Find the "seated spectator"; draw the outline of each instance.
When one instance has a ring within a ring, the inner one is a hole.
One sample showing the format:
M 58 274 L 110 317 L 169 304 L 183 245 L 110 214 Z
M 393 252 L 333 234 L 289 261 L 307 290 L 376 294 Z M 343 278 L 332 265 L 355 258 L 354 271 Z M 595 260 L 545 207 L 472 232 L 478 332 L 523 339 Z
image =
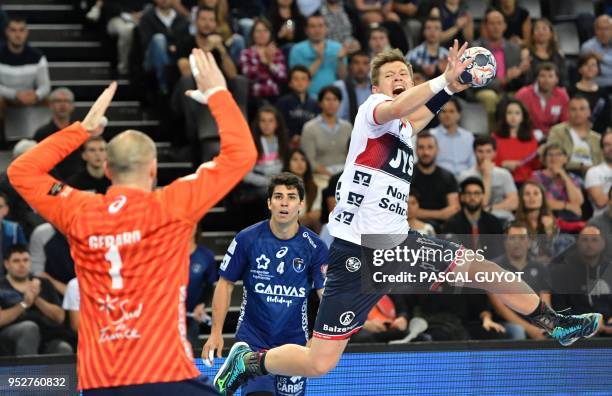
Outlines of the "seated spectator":
M 459 126 L 461 115 L 461 106 L 456 98 L 451 98 L 443 107 L 438 116 L 441 124 L 435 128 L 430 129 L 430 133 L 435 136 L 439 149 L 436 159 L 436 163 L 440 166 L 452 172 L 455 177 L 458 177 L 460 173 L 474 166 L 476 162 L 473 150 L 474 137 L 473 133 Z
M 147 2 L 143 0 L 104 0 L 102 8 L 102 14 L 106 24 L 106 31 L 108 35 L 117 40 L 117 70 L 119 74 L 124 75 L 128 74 L 129 70 L 129 55 L 132 47 L 133 31 L 138 24 L 141 18 L 143 10 Z
M 203 50 L 212 52 L 216 61 L 225 76 L 229 81 L 237 76 L 237 69 L 229 53 L 228 49 L 224 43 L 221 35 L 217 32 L 218 28 L 214 9 L 209 7 L 199 7 L 196 14 L 195 25 L 196 23 L 196 31 L 194 36 L 186 35 L 179 37 L 176 49 L 177 66 L 182 76 L 191 76 L 191 69 L 189 63 L 189 56 L 193 48 L 199 48 Z
M 460 42 L 471 41 L 474 39 L 474 23 L 472 15 L 466 6 L 461 4 L 461 0 L 436 0 L 431 2 L 433 6 L 430 11 L 430 17 L 439 18 L 442 22 L 442 27 L 443 31 L 440 40 L 443 47 L 447 48 L 452 47 L 454 38 Z
M 19 17 L 10 17 L 6 27 L 5 32 L 7 41 L 0 49 L 0 128 L 2 128 L 6 112 L 13 106 L 25 107 L 38 105 L 45 101 L 50 91 L 50 83 L 47 59 L 39 50 L 27 45 L 28 28 L 25 20 Z
M 62 307 L 68 314 L 70 328 L 75 332 L 78 332 L 79 321 L 80 301 L 80 293 L 78 283 L 78 279 L 75 277 L 69 281 L 66 287 L 66 291 L 63 298 Z
M 306 33 L 308 39 L 295 44 L 291 49 L 289 60 L 289 66 L 302 65 L 306 66 L 309 70 L 312 78 L 308 91 L 311 95 L 317 95 L 320 89 L 325 86 L 331 84 L 338 79 L 344 78 L 346 74 L 346 67 L 344 59 L 347 50 L 339 43 L 333 40 L 326 39 L 327 29 L 325 20 L 320 14 L 316 13 L 307 18 Z
M 479 178 L 483 181 L 485 210 L 505 221 L 512 220 L 514 217 L 512 213 L 518 206 L 518 199 L 517 190 L 511 175 L 509 171 L 495 165 L 496 147 L 496 141 L 492 138 L 488 136 L 480 136 L 474 141 L 473 146 L 477 164 L 473 167 L 461 173 L 457 180 L 462 181 L 469 177 L 475 177 Z
M 197 244 L 198 234 L 198 227 L 195 227 L 193 237 L 190 242 L 189 275 L 189 281 L 187 287 L 186 309 L 187 315 L 187 335 L 193 350 L 202 346 L 199 340 L 200 326 L 207 318 L 210 325 L 210 319 L 205 311 L 205 302 L 212 298 L 213 291 L 219 278 L 214 255 L 210 250 L 201 245 Z
M 296 0 L 276 0 L 276 4 L 271 7 L 268 16 L 273 28 L 273 32 L 276 42 L 284 51 L 285 55 L 289 54 L 292 45 L 305 39 L 306 20 L 298 9 Z
M 567 87 L 569 83 L 568 72 L 564 56 L 560 50 L 557 35 L 551 22 L 545 18 L 534 21 L 531 38 L 527 43 L 527 47 L 523 49 L 523 56 L 530 58 L 530 67 L 526 75 L 525 83 L 532 84 L 536 79 L 537 75 L 538 65 L 546 62 L 554 64 L 557 68 L 559 80 L 559 86 Z
M 351 342 L 358 343 L 386 343 L 393 340 L 404 338 L 408 333 L 409 313 L 408 315 L 409 308 L 403 295 L 383 295 L 373 308 L 370 311 L 362 329 L 351 337 Z
M 268 105 L 263 105 L 257 112 L 251 129 L 258 152 L 258 158 L 255 166 L 245 177 L 237 192 L 237 208 L 246 210 L 240 212 L 241 224 L 251 225 L 268 217 L 268 210 L 266 201 L 270 179 L 281 172 L 289 150 L 287 132 L 282 116 L 275 107 Z
M 40 142 L 52 134 L 69 126 L 74 120 L 72 116 L 75 110 L 74 99 L 74 95 L 70 89 L 62 87 L 53 90 L 49 96 L 49 105 L 52 115 L 51 120 L 46 124 L 39 127 L 35 133 L 33 138 L 36 142 Z M 79 172 L 84 168 L 83 162 L 79 150 L 75 150 L 52 170 L 51 174 L 60 180 L 66 180 L 70 177 Z
M 483 182 L 480 178 L 474 177 L 468 177 L 461 182 L 459 188 L 459 195 L 461 206 L 461 210 L 447 221 L 442 227 L 442 234 L 453 234 L 453 240 L 458 240 L 467 248 L 475 251 L 479 250 L 484 251 L 487 258 L 492 258 L 502 253 L 497 238 L 489 236 L 503 233 L 503 226 L 501 221 L 495 216 L 484 211 L 484 187 Z
M 594 210 L 594 216 L 602 214 L 606 211 L 607 204 L 606 195 L 606 191 L 612 187 L 612 129 L 608 129 L 601 139 L 601 149 L 603 157 L 603 161 L 598 165 L 594 166 L 587 171 L 585 179 L 585 187 Z
M 353 35 L 354 30 L 350 19 L 344 8 L 342 1 L 334 0 L 325 0 L 319 11 L 325 19 L 327 28 L 328 26 L 327 38 L 339 42 L 346 50 L 349 55 L 360 50 L 361 46 L 358 40 Z
M 317 101 L 312 98 L 308 92 L 311 75 L 307 67 L 300 65 L 296 65 L 289 70 L 289 84 L 290 92 L 279 99 L 276 105 L 286 121 L 291 147 L 299 147 L 302 130 L 304 124 L 315 117 L 320 111 Z
M 418 17 L 421 0 L 393 0 L 393 9 L 398 15 L 407 33 L 409 45 L 410 49 L 416 47 L 420 40 L 422 24 Z
M 531 19 L 529 13 L 529 11 L 517 4 L 517 0 L 497 0 L 492 2 L 495 8 L 499 10 L 503 14 L 507 27 L 504 37 L 520 47 L 529 42 L 531 35 Z
M 581 54 L 592 53 L 597 56 L 600 64 L 600 73 L 596 83 L 605 88 L 612 86 L 612 17 L 606 13 L 597 17 L 594 23 L 595 36 L 583 43 L 581 47 Z
M 574 243 L 574 239 L 569 235 L 560 233 L 559 228 L 548 204 L 545 192 L 542 186 L 534 180 L 527 180 L 523 184 L 519 192 L 519 206 L 516 212 L 516 221 L 526 224 L 530 238 L 530 256 L 537 261 L 545 265 L 550 264 L 550 259 L 558 254 Z
M 427 329 L 420 338 L 436 341 L 456 341 L 472 339 L 478 340 L 489 339 L 503 339 L 508 338 L 504 327 L 493 320 L 492 309 L 485 294 L 465 294 L 457 295 L 460 291 L 453 287 L 444 284 L 440 287 L 442 294 L 415 294 L 403 295 L 406 300 L 406 304 L 410 309 L 409 314 L 413 317 L 421 317 L 426 320 L 428 325 Z
M 29 205 L 16 191 L 9 181 L 6 170 L 0 174 L 0 192 L 6 195 L 9 208 L 11 209 L 6 218 L 19 224 L 23 227 L 26 238 L 28 238 L 36 226 L 45 222 Z M 22 139 L 13 147 L 13 160 L 36 145 L 35 141 L 26 139 Z
M 359 13 L 364 26 L 369 26 L 373 24 L 379 24 L 385 21 L 399 22 L 400 20 L 399 16 L 393 11 L 393 1 L 361 0 L 354 0 L 354 4 L 356 9 Z
M 577 71 L 581 78 L 574 86 L 570 87 L 569 91 L 570 97 L 579 96 L 584 96 L 589 102 L 591 113 L 590 120 L 592 124 L 592 129 L 599 133 L 604 133 L 608 125 L 612 125 L 612 117 L 611 106 L 609 96 L 609 90 L 599 86 L 596 81 L 596 79 L 600 72 L 600 65 L 597 56 L 592 53 L 588 53 L 578 58 Z
M 370 28 L 368 35 L 368 47 L 370 51 L 370 59 L 374 58 L 378 53 L 391 49 L 388 30 L 381 26 Z
M 551 128 L 547 142 L 549 144 L 555 143 L 562 147 L 569 157 L 569 161 L 566 168 L 568 170 L 576 173 L 583 178 L 589 168 L 602 162 L 602 154 L 600 146 L 601 135 L 592 130 L 589 119 L 590 111 L 588 100 L 583 97 L 573 97 L 569 103 L 569 116 L 567 122 L 563 122 Z
M 304 208 L 300 212 L 299 220 L 300 224 L 318 233 L 320 230 L 320 225 L 321 201 L 322 197 L 314 180 L 312 168 L 306 155 L 301 149 L 291 149 L 283 166 L 283 172 L 290 172 L 302 178 L 305 186 L 305 197 Z
M 70 249 L 66 237 L 56 229 L 49 223 L 45 223 L 38 226 L 32 234 L 29 247 L 31 253 L 32 273 L 37 276 L 49 280 L 59 294 L 65 295 L 66 291 L 66 285 L 70 280 L 76 276 L 74 268 L 74 262 L 70 253 Z
M 509 99 L 501 108 L 498 127 L 493 137 L 496 141 L 497 153 L 495 159 L 495 164 L 510 171 L 516 184 L 519 185 L 529 178 L 534 170 L 539 169 L 540 165 L 537 148 L 538 144 L 534 137 L 529 114 L 522 102 L 515 99 Z
M 90 138 L 82 145 L 82 157 L 86 165 L 84 170 L 67 179 L 67 184 L 80 190 L 93 192 L 100 194 L 105 194 L 107 190 L 111 185 L 111 181 L 106 177 L 104 169 L 104 164 L 106 160 L 106 141 L 99 135 Z
M 548 135 L 550 127 L 559 123 L 567 121 L 568 117 L 568 110 L 569 98 L 564 88 L 558 86 L 558 71 L 554 64 L 546 62 L 538 65 L 536 72 L 536 80 L 533 84 L 523 87 L 516 93 L 515 98 L 523 103 L 529 112 L 533 125 L 535 138 L 539 141 L 545 139 Z
M 203 106 L 185 95 L 185 91 L 197 89 L 192 75 L 189 63 L 189 56 L 195 47 L 211 52 L 225 77 L 229 88 L 241 109 L 245 115 L 247 111 L 248 85 L 248 80 L 243 76 L 238 75 L 236 67 L 222 38 L 217 32 L 217 24 L 214 9 L 209 7 L 198 7 L 196 22 L 197 31 L 195 36 L 188 36 L 179 43 L 176 51 L 177 63 L 181 76 L 174 90 L 171 100 L 171 105 L 174 112 L 182 116 L 185 123 L 185 129 L 186 139 L 192 150 L 192 159 L 196 164 L 212 159 L 219 151 L 219 138 L 217 126 L 207 106 Z
M 155 6 L 147 9 L 143 14 L 138 25 L 142 47 L 145 49 L 144 62 L 144 69 L 147 71 L 154 71 L 156 76 L 160 92 L 165 95 L 169 92 L 168 82 L 166 78 L 166 66 L 170 64 L 172 58 L 175 56 L 178 42 L 189 35 L 189 21 L 174 10 L 172 6 L 172 0 L 155 0 Z
M 372 94 L 369 74 L 370 68 L 370 60 L 366 51 L 359 51 L 349 55 L 348 74 L 344 80 L 338 80 L 333 84 L 340 89 L 342 98 L 338 115 L 343 120 L 353 123 L 359 107 Z
M 342 97 L 340 90 L 335 86 L 331 85 L 321 88 L 318 97 L 321 114 L 304 124 L 301 141 L 301 146 L 310 162 L 313 170 L 315 181 L 321 190 L 326 187 L 331 176 L 342 171 L 346 158 L 346 148 L 352 132 L 352 125 L 348 122 L 338 118 L 338 111 Z
M 64 341 L 65 333 L 62 325 L 65 318 L 65 313 L 61 307 L 61 300 L 49 281 L 31 276 L 30 271 L 31 265 L 30 256 L 26 247 L 22 245 L 14 245 L 7 253 L 4 260 L 4 265 L 7 275 L 0 280 L 0 312 L 2 312 L 0 326 L 0 341 L 6 345 L 10 345 L 14 351 L 14 355 L 34 355 L 40 353 L 72 353 L 73 349 L 68 342 Z
M 8 251 L 11 246 L 21 244 L 28 244 L 22 227 L 19 223 L 7 220 L 5 218 L 8 214 L 10 209 L 8 203 L 8 197 L 2 192 L 0 192 L 0 220 L 2 251 L 0 252 L 5 259 Z
M 599 228 L 605 240 L 608 245 L 608 250 L 612 250 L 612 186 L 608 190 L 608 200 L 606 210 L 595 216 L 588 222 L 588 225 L 593 225 Z
M 273 40 L 272 31 L 272 27 L 266 19 L 255 18 L 250 37 L 252 46 L 242 51 L 240 57 L 240 68 L 243 75 L 249 79 L 250 83 L 250 94 L 252 98 L 261 99 L 268 99 L 273 101 L 280 95 L 281 85 L 287 80 L 287 68 L 285 58 L 281 50 L 278 48 Z
M 418 232 L 424 235 L 435 236 L 436 234 L 435 230 L 431 224 L 422 221 L 417 218 L 416 215 L 420 207 L 419 200 L 419 196 L 417 192 L 412 189 L 409 194 L 408 203 L 407 219 L 410 229 Z
M 430 17 L 424 22 L 423 35 L 425 41 L 410 51 L 406 56 L 406 60 L 414 66 L 417 65 L 422 69 L 427 79 L 431 79 L 444 72 L 446 68 L 448 55 L 448 50 L 440 45 L 440 38 L 442 30 L 441 20 Z
M 240 55 L 241 51 L 245 49 L 246 46 L 244 37 L 237 33 L 233 32 L 232 27 L 234 24 L 233 18 L 228 5 L 227 0 L 199 0 L 198 5 L 200 7 L 192 7 L 192 22 L 195 22 L 197 15 L 198 9 L 202 7 L 214 9 L 216 25 L 217 25 L 216 31 L 221 37 L 224 45 L 227 49 L 234 63 L 239 63 Z M 191 32 L 195 32 L 197 30 L 192 27 Z
M 529 247 L 530 243 L 527 225 L 520 222 L 512 222 L 506 227 L 504 245 L 505 250 L 504 255 L 494 260 L 498 265 L 507 271 L 516 272 L 521 272 L 523 275 L 522 279 L 539 295 L 541 300 L 547 304 L 551 305 L 551 294 L 550 275 L 547 268 L 529 256 Z M 535 326 L 502 303 L 497 296 L 490 293 L 489 297 L 496 312 L 502 319 L 502 323 L 506 328 L 512 339 L 526 339 L 527 335 L 531 339 L 546 339 L 545 335 L 541 328 Z
M 416 148 L 416 152 L 418 159 L 413 171 L 411 189 L 417 192 L 420 197 L 420 206 L 414 215 L 418 218 L 428 222 L 437 227 L 454 215 L 460 208 L 458 196 L 458 188 L 456 180 L 452 173 L 436 164 L 436 159 L 438 151 L 438 145 L 435 137 L 427 131 L 423 131 L 417 135 Z
M 495 112 L 498 104 L 501 98 L 499 92 L 504 91 L 515 91 L 524 85 L 524 75 L 530 66 L 528 60 L 521 57 L 520 47 L 504 38 L 504 34 L 507 28 L 504 18 L 501 12 L 494 9 L 489 9 L 486 13 L 483 21 L 484 29 L 486 36 L 477 41 L 474 45 L 483 47 L 489 49 L 495 58 L 497 65 L 497 69 L 495 79 L 485 88 L 477 89 L 475 94 L 477 99 L 484 105 L 488 115 L 488 121 L 489 131 L 493 131 L 495 126 Z
M 542 161 L 544 165 L 544 169 L 535 171 L 531 177 L 543 186 L 546 193 L 548 203 L 555 217 L 568 221 L 578 221 L 582 215 L 582 206 L 584 199 L 581 189 L 581 183 L 579 178 L 573 174 L 566 171 L 565 167 L 568 161 L 568 157 L 563 148 L 555 143 L 548 143 L 544 148 Z
M 572 313 L 579 314 L 596 311 L 601 313 L 604 317 L 600 332 L 604 335 L 612 335 L 612 328 L 610 320 L 612 316 L 612 273 L 609 266 L 610 258 L 604 254 L 605 250 L 605 241 L 600 230 L 595 226 L 591 225 L 584 228 L 579 234 L 576 244 L 551 264 L 551 273 L 553 292 L 553 308 L 560 309 L 571 308 Z

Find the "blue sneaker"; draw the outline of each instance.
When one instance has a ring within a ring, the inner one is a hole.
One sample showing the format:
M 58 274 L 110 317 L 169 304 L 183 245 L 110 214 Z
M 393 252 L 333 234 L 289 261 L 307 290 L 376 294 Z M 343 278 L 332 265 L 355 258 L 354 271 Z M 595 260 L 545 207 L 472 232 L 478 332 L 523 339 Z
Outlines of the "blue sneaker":
M 598 313 L 587 313 L 589 314 L 575 315 L 565 315 L 557 314 L 553 329 L 548 333 L 563 346 L 568 346 L 572 344 L 580 338 L 589 338 L 596 334 L 603 316 Z
M 249 353 L 253 352 L 245 342 L 237 342 L 232 347 L 227 358 L 222 366 L 221 366 L 214 379 L 214 387 L 223 395 L 231 395 L 254 374 L 247 371 L 248 367 L 245 363 L 245 356 Z

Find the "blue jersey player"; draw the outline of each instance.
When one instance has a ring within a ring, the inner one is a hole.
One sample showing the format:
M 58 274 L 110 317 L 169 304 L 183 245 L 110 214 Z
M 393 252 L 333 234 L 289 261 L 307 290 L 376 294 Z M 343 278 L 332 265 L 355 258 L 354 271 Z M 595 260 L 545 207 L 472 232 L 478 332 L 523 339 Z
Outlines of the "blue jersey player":
M 283 173 L 271 179 L 268 191 L 268 206 L 271 212 L 271 218 L 251 226 L 238 233 L 230 245 L 220 267 L 220 278 L 215 290 L 212 306 L 213 322 L 211 334 L 203 349 L 203 358 L 211 360 L 215 349 L 220 358 L 223 345 L 222 328 L 229 306 L 234 283 L 239 280 L 243 280 L 243 299 L 235 339 L 246 343 L 252 350 L 263 351 L 288 343 L 305 345 L 308 340 L 307 300 L 313 287 L 321 297 L 323 286 L 322 267 L 327 264 L 328 252 L 326 246 L 314 232 L 298 223 L 299 212 L 304 204 L 304 186 L 302 180 L 290 173 Z M 294 376 L 268 375 L 255 378 L 243 385 L 242 394 L 296 396 L 305 394 L 305 376 Z
M 309 346 L 285 345 L 262 352 L 254 351 L 238 341 L 232 348 L 227 359 L 215 377 L 215 386 L 221 393 L 232 394 L 242 382 L 253 376 L 271 374 L 291 376 L 322 376 L 336 366 L 352 334 L 360 330 L 370 310 L 382 295 L 376 293 L 364 294 L 361 289 L 361 273 L 366 269 L 361 264 L 362 252 L 372 247 L 361 238 L 370 234 L 384 235 L 386 239 L 393 235 L 404 235 L 410 249 L 418 252 L 433 251 L 435 259 L 414 263 L 424 270 L 419 275 L 437 275 L 423 286 L 435 291 L 439 286 L 438 275 L 458 274 L 473 280 L 477 274 L 486 273 L 503 280 L 506 272 L 495 263 L 464 254 L 463 247 L 448 241 L 426 237 L 408 229 L 406 200 L 412 178 L 414 155 L 411 138 L 424 128 L 453 94 L 468 88 L 457 81 L 471 60 L 460 61 L 467 45 L 460 48 L 456 39 L 449 51 L 447 68 L 442 76 L 413 87 L 412 70 L 400 50 L 391 50 L 376 54 L 371 63 L 372 95 L 361 105 L 356 116 L 345 166 L 336 188 L 337 204 L 329 218 L 328 228 L 334 239 L 330 248 L 325 290 L 317 315 L 312 341 Z M 476 281 L 468 285 L 497 295 L 510 308 L 526 316 L 535 324 L 543 328 L 563 345 L 568 345 L 580 338 L 593 336 L 598 330 L 602 314 L 588 314 L 572 316 L 560 315 L 543 302 L 525 282 L 496 282 Z M 453 260 L 435 253 L 451 251 Z M 463 257 L 461 265 L 456 264 L 460 253 Z

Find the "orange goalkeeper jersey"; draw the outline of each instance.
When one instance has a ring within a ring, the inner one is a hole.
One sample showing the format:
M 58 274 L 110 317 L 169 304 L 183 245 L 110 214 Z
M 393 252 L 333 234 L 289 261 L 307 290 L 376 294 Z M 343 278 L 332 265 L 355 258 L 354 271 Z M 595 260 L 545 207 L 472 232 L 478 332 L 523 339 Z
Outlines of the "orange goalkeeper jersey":
M 78 122 L 51 136 L 13 162 L 8 170 L 10 182 L 31 206 L 67 236 L 79 281 L 81 298 L 77 365 L 79 388 L 86 389 L 135 384 L 176 381 L 193 378 L 199 375 L 186 337 L 185 306 L 189 259 L 188 245 L 197 221 L 236 184 L 254 165 L 257 154 L 249 128 L 229 91 L 221 91 L 210 96 L 209 107 L 218 124 L 221 141 L 221 153 L 212 161 L 201 165 L 196 173 L 178 179 L 169 185 L 153 192 L 113 185 L 105 195 L 88 193 L 74 189 L 47 174 L 54 166 L 88 139 L 89 135 Z

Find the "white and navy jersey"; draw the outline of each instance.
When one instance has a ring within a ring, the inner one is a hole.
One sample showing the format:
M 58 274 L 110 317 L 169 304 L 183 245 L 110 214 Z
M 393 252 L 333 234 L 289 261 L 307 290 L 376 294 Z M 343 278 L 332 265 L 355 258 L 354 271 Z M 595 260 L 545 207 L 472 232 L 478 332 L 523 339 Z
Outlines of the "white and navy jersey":
M 288 343 L 305 345 L 308 335 L 307 301 L 311 289 L 323 289 L 322 266 L 327 265 L 328 251 L 326 246 L 315 233 L 305 227 L 300 226 L 297 234 L 289 240 L 278 239 L 271 231 L 268 219 L 249 227 L 240 232 L 231 243 L 220 267 L 220 276 L 232 282 L 242 279 L 244 288 L 243 299 L 235 339 L 245 342 L 254 349 L 267 349 Z
M 379 104 L 393 99 L 383 94 L 372 94 L 359 108 L 352 133 L 350 146 L 343 173 L 336 186 L 336 206 L 330 215 L 328 225 L 331 236 L 357 244 L 362 244 L 361 239 L 362 234 L 408 234 L 407 214 L 407 203 L 413 171 L 414 153 L 411 138 L 413 132 L 411 124 L 396 119 L 380 125 L 376 119 L 375 109 Z

